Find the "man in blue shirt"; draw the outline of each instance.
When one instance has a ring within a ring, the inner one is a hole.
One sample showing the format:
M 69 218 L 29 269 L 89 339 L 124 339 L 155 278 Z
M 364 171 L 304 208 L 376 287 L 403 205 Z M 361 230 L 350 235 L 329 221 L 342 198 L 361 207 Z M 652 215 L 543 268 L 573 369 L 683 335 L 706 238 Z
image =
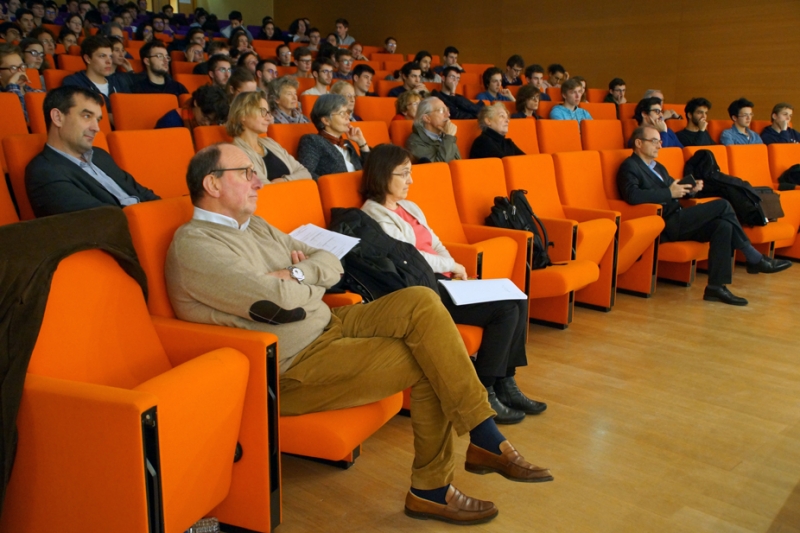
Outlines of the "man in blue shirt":
M 734 145 L 763 144 L 761 137 L 749 127 L 753 117 L 753 110 L 754 104 L 745 98 L 740 98 L 731 103 L 728 108 L 728 112 L 730 117 L 733 121 L 731 128 L 722 132 L 720 142 L 723 145 Z
M 634 113 L 634 117 L 640 126 L 651 126 L 659 131 L 663 148 L 676 147 L 683 148 L 682 144 L 675 133 L 667 126 L 664 117 L 662 105 L 662 99 L 657 97 L 650 97 L 643 99 L 638 103 Z M 628 142 L 628 148 L 634 148 L 633 136 Z
M 584 120 L 592 120 L 591 115 L 584 109 L 579 107 L 583 92 L 583 87 L 579 80 L 574 79 L 570 79 L 561 84 L 561 91 L 564 102 L 552 108 L 550 115 L 550 119 L 557 120 L 575 120 L 579 123 Z
M 502 83 L 503 73 L 499 68 L 491 67 L 484 71 L 482 78 L 484 86 L 486 90 L 476 95 L 476 99 L 488 101 L 492 103 L 498 101 L 515 101 L 514 97 L 511 93 L 509 89 L 503 87 Z
M 767 145 L 775 143 L 796 143 L 800 142 L 800 133 L 794 129 L 790 127 L 793 113 L 793 106 L 787 103 L 779 103 L 774 106 L 771 116 L 772 124 L 763 130 L 761 134 L 762 141 Z

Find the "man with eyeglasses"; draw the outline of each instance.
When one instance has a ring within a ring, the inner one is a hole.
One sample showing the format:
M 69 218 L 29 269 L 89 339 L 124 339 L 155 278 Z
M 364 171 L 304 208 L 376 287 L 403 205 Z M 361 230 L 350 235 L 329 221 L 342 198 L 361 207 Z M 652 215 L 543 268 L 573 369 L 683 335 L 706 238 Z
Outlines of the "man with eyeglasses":
M 303 92 L 302 95 L 313 95 L 320 96 L 329 92 L 329 88 L 332 82 L 335 65 L 332 60 L 326 58 L 314 62 L 312 65 L 312 75 L 316 81 L 315 86 Z
M 731 103 L 728 108 L 728 113 L 734 124 L 730 128 L 722 132 L 720 142 L 723 145 L 735 145 L 764 144 L 759 134 L 749 128 L 753 117 L 753 110 L 754 104 L 750 101 L 744 98 L 739 98 Z
M 436 97 L 427 97 L 419 103 L 411 133 L 406 142 L 406 147 L 419 162 L 448 162 L 455 159 L 461 159 L 456 137 L 457 127 L 450 119 L 450 114 L 448 108 L 443 101 Z
M 515 86 L 521 86 L 522 84 L 521 75 L 525 66 L 523 58 L 519 55 L 514 54 L 508 59 L 506 65 L 506 69 L 502 77 L 502 87 Z
M 431 95 L 440 99 L 447 107 L 452 120 L 471 119 L 475 119 L 480 111 L 484 106 L 483 100 L 475 103 L 463 96 L 455 93 L 460 82 L 462 71 L 460 67 L 451 65 L 444 68 L 441 73 L 442 79 L 442 85 L 441 90 L 434 90 Z
M 177 96 L 189 93 L 185 86 L 169 77 L 169 68 L 170 58 L 166 47 L 161 41 L 154 39 L 140 48 L 140 56 L 145 68 L 145 74 L 133 85 L 133 92 L 143 94 L 173 94 Z
M 103 113 L 103 99 L 98 92 L 75 86 L 63 86 L 48 92 L 43 105 L 48 135 L 47 143 L 44 148 L 27 166 L 25 176 L 27 195 L 36 217 L 47 216 L 104 206 L 122 207 L 145 201 L 158 200 L 158 196 L 148 189 L 138 184 L 132 176 L 118 167 L 110 155 L 102 149 L 93 147 L 94 138 L 100 130 L 99 123 Z
M 256 78 L 259 88 L 263 90 L 269 95 L 268 89 L 269 83 L 275 79 L 278 76 L 277 65 L 275 61 L 271 59 L 265 59 L 259 61 L 256 66 Z
M 694 241 L 710 243 L 708 262 L 708 284 L 704 292 L 704 300 L 739 306 L 747 305 L 748 301 L 731 293 L 726 286 L 732 282 L 732 258 L 735 250 L 740 250 L 746 258 L 747 264 L 746 271 L 751 274 L 779 272 L 790 267 L 792 263 L 787 260 L 771 259 L 763 255 L 754 248 L 743 231 L 734 211 L 728 201 L 720 199 L 683 209 L 679 200 L 703 189 L 703 180 L 696 181 L 696 185 L 682 184 L 670 177 L 666 168 L 655 160 L 662 145 L 661 131 L 650 125 L 642 125 L 637 128 L 631 137 L 634 153 L 622 163 L 617 174 L 617 184 L 621 198 L 631 205 L 648 203 L 661 205 L 665 226 L 661 234 L 661 242 Z
M 232 66 L 230 56 L 219 54 L 211 57 L 208 62 L 208 75 L 213 85 L 225 88 L 232 73 Z
M 85 39 L 81 45 L 81 52 L 83 59 L 87 66 L 86 70 L 68 76 L 62 81 L 62 86 L 77 86 L 101 94 L 111 120 L 110 94 L 115 93 L 129 93 L 129 86 L 114 72 L 113 53 L 113 46 L 111 41 L 105 37 L 99 36 L 92 36 Z
M 279 62 L 279 66 L 286 67 L 296 66 L 292 59 L 293 59 L 291 50 L 289 46 L 285 44 L 279 46 L 276 50 L 276 56 Z
M 311 72 L 313 60 L 311 51 L 306 47 L 301 47 L 294 50 L 293 55 L 297 68 L 295 75 L 296 78 L 314 78 Z
M 345 49 L 339 49 L 336 53 L 336 60 L 337 70 L 333 73 L 334 79 L 340 80 L 351 81 L 352 79 L 352 74 L 353 58 L 351 52 Z
M 55 24 L 58 16 L 58 8 L 56 3 L 50 0 L 45 6 L 44 14 L 43 23 Z
M 654 96 L 645 98 L 638 102 L 637 106 L 634 112 L 634 117 L 640 126 L 649 126 L 659 131 L 662 142 L 662 147 L 666 148 L 673 147 L 683 148 L 682 144 L 675 133 L 667 126 L 662 109 L 662 99 Z M 628 148 L 633 148 L 633 136 L 628 142 Z
M 613 78 L 608 85 L 609 90 L 602 101 L 605 103 L 611 103 L 615 104 L 617 118 L 619 119 L 619 106 L 622 104 L 627 103 L 626 94 L 626 84 L 624 80 L 620 78 Z
M 24 95 L 28 92 L 42 92 L 41 90 L 31 88 L 26 74 L 27 68 L 26 64 L 23 62 L 21 49 L 15 45 L 6 43 L 7 44 L 0 44 L 0 91 L 12 93 L 16 94 L 19 99 L 21 107 L 27 123 L 28 117 Z
M 319 28 L 312 28 L 308 30 L 309 42 L 307 48 L 311 51 L 318 51 L 320 45 L 321 39 L 321 34 Z

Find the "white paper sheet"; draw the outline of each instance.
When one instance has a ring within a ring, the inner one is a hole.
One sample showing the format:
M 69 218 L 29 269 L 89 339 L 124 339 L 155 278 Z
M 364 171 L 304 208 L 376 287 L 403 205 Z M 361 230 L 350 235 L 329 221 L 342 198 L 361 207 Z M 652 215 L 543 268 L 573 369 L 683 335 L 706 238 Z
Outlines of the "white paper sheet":
M 439 280 L 440 284 L 445 288 L 453 301 L 457 305 L 463 305 L 486 302 L 506 300 L 525 300 L 529 297 L 522 291 L 509 279 L 486 279 L 484 280 Z
M 288 235 L 312 247 L 327 251 L 335 255 L 338 259 L 342 259 L 361 239 L 348 236 L 325 229 L 312 224 L 306 224 L 296 229 Z

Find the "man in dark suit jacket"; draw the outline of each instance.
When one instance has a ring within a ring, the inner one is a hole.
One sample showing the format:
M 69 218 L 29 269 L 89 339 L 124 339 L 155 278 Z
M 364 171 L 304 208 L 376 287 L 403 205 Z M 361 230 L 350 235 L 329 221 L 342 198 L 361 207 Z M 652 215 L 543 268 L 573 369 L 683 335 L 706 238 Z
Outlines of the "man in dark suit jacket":
M 35 214 L 39 217 L 110 205 L 122 207 L 140 202 L 160 199 L 152 191 L 138 184 L 132 176 L 120 169 L 106 151 L 91 146 L 99 129 L 103 100 L 101 95 L 85 88 L 74 86 L 63 86 L 48 93 L 44 103 L 45 118 L 48 128 L 48 140 L 44 150 L 33 159 L 26 168 L 26 186 L 28 198 Z
M 729 203 L 722 199 L 682 209 L 679 199 L 702 190 L 703 182 L 698 180 L 695 186 L 681 184 L 670 177 L 666 168 L 655 160 L 661 146 L 660 132 L 652 126 L 641 126 L 635 130 L 632 136 L 634 153 L 620 166 L 617 176 L 617 184 L 621 197 L 630 204 L 654 203 L 662 205 L 662 215 L 665 220 L 665 228 L 661 235 L 662 242 L 670 242 L 691 240 L 710 243 L 708 284 L 704 293 L 704 299 L 734 305 L 747 305 L 747 300 L 732 294 L 726 287 L 732 280 L 732 256 L 735 249 L 741 250 L 746 257 L 748 274 L 772 273 L 787 269 L 792 265 L 789 261 L 766 258 L 751 245 Z

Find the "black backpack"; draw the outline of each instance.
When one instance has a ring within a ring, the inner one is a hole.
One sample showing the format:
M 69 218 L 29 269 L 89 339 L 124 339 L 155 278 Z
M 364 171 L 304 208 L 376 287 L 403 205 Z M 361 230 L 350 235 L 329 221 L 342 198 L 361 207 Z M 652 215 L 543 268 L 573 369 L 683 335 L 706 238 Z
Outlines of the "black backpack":
M 778 180 L 779 186 L 779 190 L 783 191 L 786 190 L 794 190 L 796 185 L 800 185 L 800 164 L 795 164 L 782 173 Z
M 495 227 L 527 231 L 534 234 L 534 252 L 532 269 L 542 269 L 552 265 L 548 252 L 548 248 L 554 245 L 549 240 L 546 228 L 533 211 L 525 195 L 528 191 L 522 190 L 513 190 L 508 198 L 499 196 L 494 198 L 494 205 L 491 209 L 491 213 L 485 220 L 486 225 Z

